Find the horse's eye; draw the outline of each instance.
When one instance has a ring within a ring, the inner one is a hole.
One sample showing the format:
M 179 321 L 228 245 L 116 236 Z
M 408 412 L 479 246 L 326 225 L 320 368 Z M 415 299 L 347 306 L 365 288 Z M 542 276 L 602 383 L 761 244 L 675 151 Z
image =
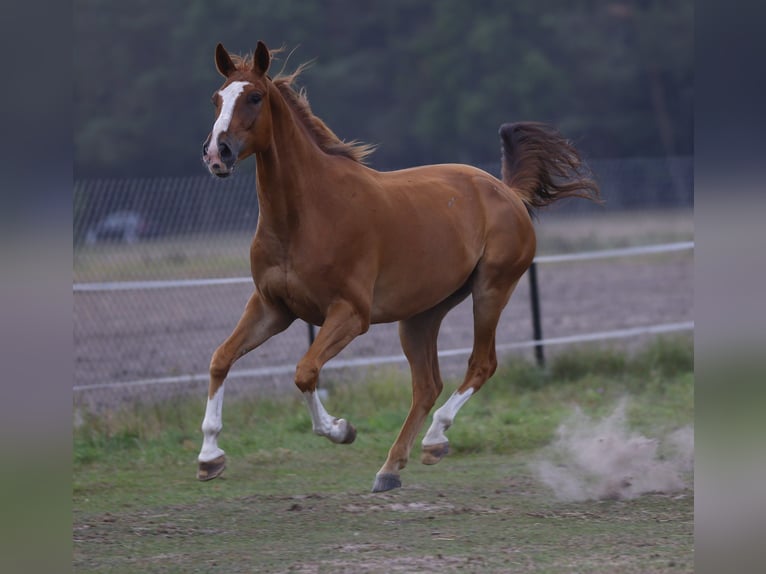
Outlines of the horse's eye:
M 252 93 L 248 96 L 248 100 L 250 103 L 257 104 L 261 102 L 262 100 L 262 95 L 259 93 L 254 93 L 256 92 Z

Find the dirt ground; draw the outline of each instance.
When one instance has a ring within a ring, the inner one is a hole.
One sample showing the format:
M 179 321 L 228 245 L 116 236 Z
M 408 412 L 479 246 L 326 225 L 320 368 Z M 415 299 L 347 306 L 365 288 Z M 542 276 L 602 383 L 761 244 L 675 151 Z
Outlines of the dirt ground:
M 75 403 L 90 409 L 110 408 L 129 399 L 170 397 L 185 392 L 204 394 L 207 368 L 213 350 L 230 334 L 251 292 L 250 285 L 237 285 L 96 293 L 78 293 L 74 300 Z M 540 286 L 543 337 L 549 338 L 693 320 L 693 251 L 604 260 L 541 264 L 537 272 Z M 308 329 L 305 323 L 298 322 L 236 363 L 227 385 L 227 393 L 270 392 L 292 388 L 292 369 L 308 347 Z M 497 333 L 498 345 L 532 340 L 529 282 L 524 276 L 503 315 Z M 369 332 L 352 342 L 338 357 L 339 361 L 362 357 L 401 355 L 396 324 L 373 325 Z M 470 348 L 472 341 L 472 318 L 470 297 L 449 314 L 441 327 L 439 351 Z M 468 353 L 440 360 L 445 377 L 460 377 Z M 143 380 L 197 374 L 186 381 L 155 384 L 125 384 Z M 276 367 L 270 374 L 245 373 L 249 370 Z M 341 372 L 326 369 L 323 376 L 342 376 Z M 548 347 L 548 356 L 557 349 Z
M 254 485 L 252 476 L 239 474 L 255 493 L 233 497 L 238 480 L 196 484 L 180 477 L 164 487 L 181 490 L 190 502 L 158 505 L 137 497 L 107 511 L 85 512 L 75 505 L 73 532 L 73 566 L 77 572 L 286 572 L 316 573 L 439 572 L 574 572 L 638 574 L 693 571 L 693 493 L 687 490 L 671 495 L 656 494 L 629 501 L 590 501 L 570 504 L 554 500 L 530 475 L 523 457 L 474 456 L 452 458 L 440 468 L 411 465 L 408 488 L 386 493 L 371 494 L 330 487 L 335 469 L 329 467 L 308 479 L 305 473 L 275 475 Z

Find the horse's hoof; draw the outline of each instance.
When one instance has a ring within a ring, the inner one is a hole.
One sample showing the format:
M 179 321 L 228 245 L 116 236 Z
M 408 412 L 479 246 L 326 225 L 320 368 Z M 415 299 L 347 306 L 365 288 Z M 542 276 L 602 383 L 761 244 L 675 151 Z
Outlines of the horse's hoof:
M 401 481 L 399 475 L 395 474 L 388 473 L 376 475 L 375 481 L 372 490 L 373 493 L 386 491 L 401 487 Z
M 438 463 L 449 451 L 449 443 L 447 442 L 433 445 L 422 445 L 421 462 L 427 465 L 432 465 Z
M 351 423 L 347 422 L 347 427 L 346 434 L 340 444 L 349 444 L 353 443 L 356 437 L 357 432 L 355 428 Z
M 225 455 L 221 455 L 215 459 L 207 462 L 199 461 L 198 466 L 197 478 L 201 481 L 206 481 L 211 480 L 221 475 L 226 466 L 225 461 Z

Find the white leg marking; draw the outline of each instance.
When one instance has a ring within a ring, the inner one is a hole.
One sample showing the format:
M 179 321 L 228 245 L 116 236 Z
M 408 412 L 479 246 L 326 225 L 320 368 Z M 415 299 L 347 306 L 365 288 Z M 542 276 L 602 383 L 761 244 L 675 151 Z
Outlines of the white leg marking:
M 345 439 L 348 429 L 348 423 L 343 419 L 339 419 L 332 416 L 326 411 L 317 392 L 305 392 L 304 395 L 312 420 L 313 432 L 318 435 L 327 437 L 333 442 L 340 442 Z
M 220 113 L 214 124 L 211 136 L 208 153 L 218 155 L 218 139 L 221 133 L 225 132 L 228 128 L 232 117 L 235 104 L 239 96 L 250 82 L 240 81 L 235 81 L 230 84 L 224 89 L 218 92 L 223 101 Z
M 458 411 L 466 403 L 473 393 L 473 389 L 470 388 L 462 394 L 457 392 L 453 393 L 443 406 L 434 412 L 432 423 L 422 441 L 422 446 L 434 445 L 448 442 L 445 432 L 451 425 Z
M 197 460 L 201 462 L 209 462 L 224 454 L 224 451 L 217 446 L 217 438 L 222 428 L 222 410 L 223 402 L 224 388 L 222 385 L 212 398 L 208 399 L 206 407 L 205 416 L 201 427 L 204 435 L 202 448 Z

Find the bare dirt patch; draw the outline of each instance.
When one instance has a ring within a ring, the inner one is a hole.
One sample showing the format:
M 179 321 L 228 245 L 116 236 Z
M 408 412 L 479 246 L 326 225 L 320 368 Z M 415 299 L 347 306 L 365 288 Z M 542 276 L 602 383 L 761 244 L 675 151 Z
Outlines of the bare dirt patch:
M 74 565 L 76 571 L 225 572 L 522 572 L 693 572 L 693 496 L 686 490 L 673 496 L 646 495 L 634 500 L 569 503 L 555 500 L 529 473 L 525 457 L 475 456 L 452 458 L 443 468 L 412 466 L 407 489 L 375 495 L 347 490 L 320 494 L 305 490 L 287 473 L 265 486 L 294 495 L 262 494 L 229 498 L 225 481 L 214 491 L 188 488 L 189 504 L 153 505 L 141 502 L 140 509 L 122 508 L 106 513 L 74 512 Z

